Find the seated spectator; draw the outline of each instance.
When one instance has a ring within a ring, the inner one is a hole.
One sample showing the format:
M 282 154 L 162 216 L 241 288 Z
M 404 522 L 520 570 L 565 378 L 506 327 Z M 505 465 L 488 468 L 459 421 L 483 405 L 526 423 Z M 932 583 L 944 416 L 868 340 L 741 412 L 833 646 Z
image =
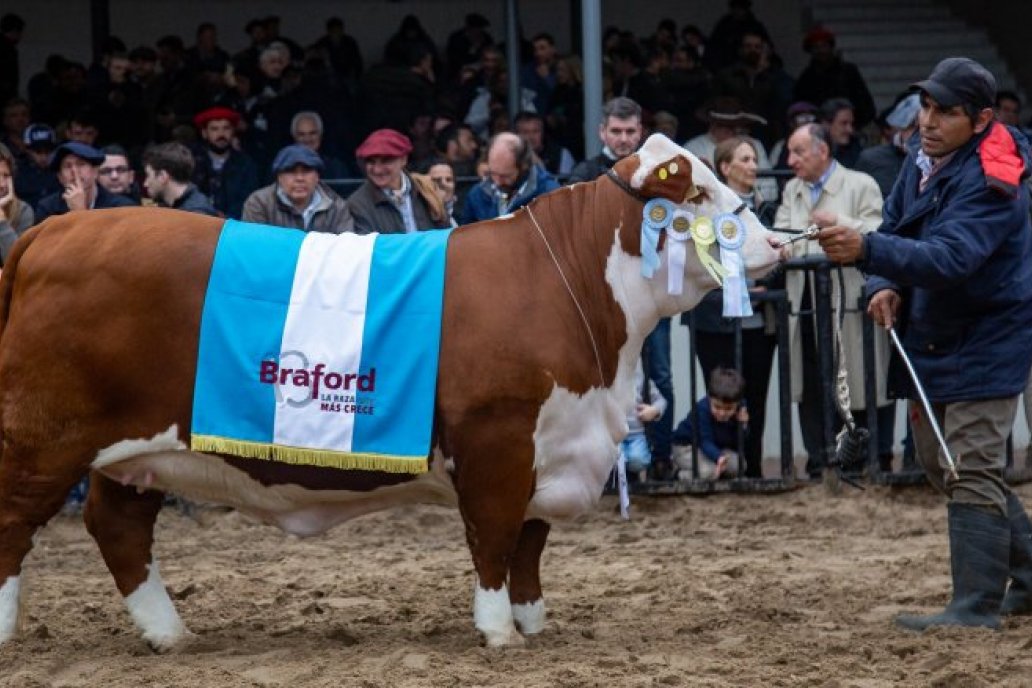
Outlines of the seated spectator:
M 338 17 L 332 17 L 326 21 L 326 33 L 312 47 L 323 52 L 326 56 L 328 63 L 336 76 L 352 84 L 357 82 L 363 73 L 363 63 L 361 53 L 356 40 L 350 35 L 345 32 L 345 26 L 343 20 Z
M 542 32 L 533 37 L 532 41 L 534 58 L 532 62 L 524 65 L 521 71 L 521 83 L 536 93 L 535 106 L 537 112 L 544 113 L 549 111 L 551 96 L 557 82 L 557 67 L 558 53 L 556 49 L 554 38 L 547 32 Z
M 602 110 L 602 121 L 599 125 L 598 135 L 603 145 L 602 152 L 577 164 L 571 172 L 569 182 L 592 181 L 607 171 L 618 161 L 635 152 L 640 144 L 643 133 L 641 107 L 631 99 L 623 97 L 616 97 L 605 103 Z
M 532 149 L 527 141 L 509 131 L 494 136 L 488 146 L 488 177 L 472 189 L 466 199 L 463 216 L 464 224 L 490 219 L 513 212 L 527 204 L 539 195 L 556 189 L 560 186 L 547 170 L 535 163 Z
M 678 478 L 692 479 L 692 446 L 697 447 L 699 479 L 715 479 L 737 476 L 739 463 L 738 450 L 739 429 L 747 433 L 749 418 L 748 411 L 743 401 L 745 382 L 740 373 L 732 369 L 718 367 L 711 373 L 708 383 L 708 394 L 699 400 L 696 405 L 681 422 L 673 432 L 673 457 L 679 470 Z M 696 413 L 698 420 L 698 428 L 693 418 Z
M 802 100 L 789 106 L 785 116 L 786 132 L 793 132 L 799 127 L 805 124 L 817 121 L 820 111 L 816 105 Z M 774 143 L 770 150 L 769 159 L 774 164 L 774 169 L 785 170 L 789 169 L 788 163 L 787 136 Z
M 685 45 L 674 50 L 671 60 L 671 67 L 665 78 L 665 87 L 669 95 L 668 109 L 679 119 L 678 140 L 687 140 L 703 132 L 706 128 L 695 115 L 710 96 L 712 76 L 703 66 L 698 53 L 691 46 Z
M 68 141 L 77 141 L 92 147 L 96 145 L 97 140 L 99 136 L 99 124 L 96 113 L 91 108 L 81 108 L 71 117 L 65 130 L 65 139 Z
M 324 127 L 322 118 L 317 112 L 306 110 L 295 114 L 291 122 L 290 130 L 294 143 L 304 146 L 315 152 L 322 158 L 324 166 L 322 174 L 322 178 L 333 179 L 341 179 L 351 177 L 355 172 L 339 159 L 325 154 L 321 151 L 324 139 Z
M 636 366 L 634 379 L 635 399 L 634 407 L 627 415 L 628 433 L 620 444 L 620 451 L 626 462 L 626 471 L 632 482 L 643 480 L 652 460 L 651 453 L 645 432 L 645 424 L 656 421 L 667 409 L 667 401 L 660 392 L 656 384 L 651 380 L 646 384 L 642 363 L 639 358 Z
M 97 149 L 76 141 L 68 141 L 57 147 L 51 158 L 50 169 L 58 174 L 58 178 L 65 191 L 52 194 L 41 199 L 37 209 L 37 222 L 41 222 L 49 216 L 63 214 L 72 210 L 99 209 L 140 205 L 131 199 L 110 193 L 97 183 L 98 170 L 105 158 L 104 153 Z
M 832 98 L 821 104 L 821 119 L 828 132 L 833 144 L 833 157 L 840 163 L 846 167 L 853 168 L 864 146 L 859 137 L 855 135 L 854 118 L 854 109 L 851 102 L 843 98 Z
M 347 203 L 319 179 L 324 167 L 322 158 L 310 148 L 296 143 L 280 150 L 274 158 L 272 169 L 276 179 L 274 183 L 251 194 L 245 203 L 242 217 L 244 221 L 304 230 L 336 234 L 352 230 L 354 225 Z
M 464 124 L 452 124 L 439 131 L 435 137 L 435 151 L 450 164 L 456 175 L 462 177 L 476 176 L 476 165 L 479 158 L 480 148 L 480 143 L 469 126 Z
M 828 29 L 819 26 L 810 30 L 804 37 L 803 48 L 812 58 L 799 76 L 795 86 L 793 100 L 820 103 L 832 98 L 846 98 L 854 105 L 855 127 L 862 130 L 874 117 L 876 111 L 872 96 L 858 68 L 852 63 L 845 61 L 835 49 L 835 34 Z
M 428 170 L 428 176 L 445 208 L 452 227 L 458 226 L 455 218 L 456 192 L 455 174 L 450 164 L 446 161 L 438 159 L 432 162 Z
M 515 119 L 515 133 L 527 141 L 530 145 L 539 163 L 552 174 L 559 175 L 568 175 L 572 170 L 576 162 L 569 150 L 565 149 L 546 135 L 544 119 L 540 114 L 529 112 L 520 112 Z
M 889 142 L 864 149 L 860 154 L 855 167 L 856 171 L 863 172 L 875 179 L 884 199 L 888 198 L 902 167 L 907 154 L 906 145 L 912 135 L 917 131 L 920 106 L 919 94 L 913 93 L 900 100 L 886 116 L 885 122 L 891 132 Z
M 409 233 L 430 229 L 446 228 L 451 226 L 447 213 L 430 180 L 422 175 L 410 174 L 405 171 L 412 148 L 411 142 L 400 132 L 389 129 L 380 129 L 371 133 L 356 150 L 356 156 L 364 166 L 367 179 L 348 199 L 354 221 L 354 232 L 361 234 L 373 233 Z
M 143 157 L 144 171 L 144 186 L 149 197 L 160 206 L 212 216 L 218 216 L 218 212 L 211 204 L 209 200 L 191 181 L 195 165 L 193 153 L 183 144 L 176 142 L 169 142 L 150 147 L 146 150 Z
M 98 183 L 109 192 L 127 197 L 137 202 L 139 201 L 139 193 L 135 186 L 135 173 L 129 163 L 128 155 L 124 148 L 116 144 L 112 144 L 101 149 L 105 156 L 104 161 L 98 171 Z
M 235 128 L 239 123 L 240 115 L 234 110 L 216 106 L 198 113 L 193 120 L 203 139 L 203 147 L 195 152 L 196 167 L 194 173 L 194 180 L 197 186 L 210 200 L 212 205 L 225 216 L 239 219 L 245 199 L 259 186 L 257 166 L 249 156 L 233 147 Z
M 464 26 L 449 35 L 446 46 L 446 58 L 449 71 L 448 78 L 456 79 L 464 66 L 477 62 L 484 47 L 493 45 L 494 41 L 488 30 L 490 23 L 484 16 L 478 13 L 470 13 L 465 16 Z
M 556 85 L 552 92 L 546 118 L 549 131 L 554 133 L 558 144 L 568 148 L 576 160 L 584 157 L 583 106 L 583 68 L 580 58 L 574 54 L 559 58 L 556 65 Z
M 61 184 L 49 166 L 50 157 L 57 144 L 56 133 L 49 125 L 36 123 L 28 126 L 23 133 L 23 141 L 26 152 L 24 163 L 17 168 L 15 175 L 15 193 L 21 200 L 35 208 L 43 197 L 61 190 Z
M 653 133 L 661 133 L 676 142 L 679 125 L 678 117 L 667 111 L 662 110 L 654 114 L 652 127 Z
M 0 131 L 0 142 L 7 147 L 16 158 L 24 158 L 27 153 L 23 138 L 25 130 L 31 122 L 31 114 L 29 102 L 22 98 L 13 98 L 3 105 L 2 131 Z
M 15 193 L 14 178 L 17 166 L 14 156 L 6 146 L 0 143 L 0 266 L 5 262 L 12 246 L 18 237 L 27 229 L 34 224 L 34 214 L 31 206 L 19 199 Z
M 757 153 L 758 169 L 769 170 L 771 166 L 764 147 L 760 141 L 749 135 L 750 127 L 755 124 L 766 124 L 766 120 L 755 114 L 743 111 L 736 99 L 724 96 L 719 96 L 711 99 L 702 109 L 700 116 L 708 125 L 707 131 L 687 141 L 683 146 L 710 166 L 714 166 L 714 152 L 717 144 L 736 135 L 745 137 L 751 142 Z M 765 199 L 773 201 L 778 199 L 777 183 L 772 179 L 764 179 L 758 182 L 758 187 Z

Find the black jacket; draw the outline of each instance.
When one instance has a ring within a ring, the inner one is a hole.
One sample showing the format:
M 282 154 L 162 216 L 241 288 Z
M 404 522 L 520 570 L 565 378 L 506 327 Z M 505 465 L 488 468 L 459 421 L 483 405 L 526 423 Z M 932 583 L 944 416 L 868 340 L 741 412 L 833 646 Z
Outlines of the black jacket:
M 69 212 L 69 208 L 63 197 L 63 190 L 49 195 L 41 199 L 36 209 L 36 223 L 38 224 L 51 215 L 59 215 Z M 128 197 L 122 195 L 110 193 L 98 184 L 96 188 L 96 199 L 92 209 L 138 206 L 139 203 Z

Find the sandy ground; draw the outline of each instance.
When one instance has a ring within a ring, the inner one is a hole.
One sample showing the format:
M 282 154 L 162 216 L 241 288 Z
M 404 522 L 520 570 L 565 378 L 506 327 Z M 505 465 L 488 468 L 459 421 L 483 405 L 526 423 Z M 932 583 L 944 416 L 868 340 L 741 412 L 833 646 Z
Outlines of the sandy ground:
M 472 568 L 457 511 L 416 506 L 358 519 L 324 536 L 302 541 L 233 513 L 208 513 L 204 527 L 166 508 L 159 521 L 157 550 L 165 579 L 187 624 L 198 636 L 187 646 L 169 655 L 153 655 L 137 634 L 91 540 L 78 519 L 59 517 L 42 533 L 27 566 L 29 616 L 26 632 L 0 649 L 0 687 L 9 688 L 52 686 L 169 687 L 336 686 L 829 686 L 1032 686 L 1032 619 L 1008 620 L 1003 631 L 939 629 L 920 636 L 894 629 L 890 619 L 901 610 L 933 610 L 948 600 L 948 566 L 943 501 L 925 488 L 849 490 L 834 498 L 820 486 L 809 486 L 785 495 L 636 498 L 631 522 L 620 521 L 614 497 L 605 497 L 595 513 L 553 528 L 542 568 L 550 621 L 523 649 L 492 650 L 482 647 L 471 620 Z M 1018 491 L 1032 504 L 1032 485 Z

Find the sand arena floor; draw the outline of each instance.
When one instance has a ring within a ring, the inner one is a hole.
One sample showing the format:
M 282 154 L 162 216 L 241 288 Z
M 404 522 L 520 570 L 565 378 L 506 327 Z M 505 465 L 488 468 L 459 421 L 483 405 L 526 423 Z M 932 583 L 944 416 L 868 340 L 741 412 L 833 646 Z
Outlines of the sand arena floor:
M 547 629 L 521 649 L 492 650 L 482 647 L 471 620 L 472 567 L 457 511 L 416 506 L 358 519 L 316 538 L 301 541 L 235 513 L 207 512 L 203 526 L 166 508 L 159 521 L 157 550 L 164 578 L 186 623 L 198 636 L 172 655 L 153 655 L 137 634 L 94 545 L 78 519 L 59 517 L 45 530 L 27 564 L 29 615 L 26 632 L 0 649 L 0 687 L 86 686 L 127 687 L 422 686 L 820 686 L 829 688 L 899 686 L 1032 686 L 1032 619 L 1008 620 L 1003 631 L 941 629 L 920 636 L 895 629 L 890 620 L 900 610 L 933 610 L 946 603 L 949 586 L 944 503 L 929 490 L 876 488 L 830 497 L 820 485 L 785 494 L 636 499 L 631 522 L 620 520 L 614 498 L 606 496 L 593 514 L 554 527 L 544 556 L 543 577 L 549 614 Z M 1018 491 L 1032 505 L 1032 485 Z

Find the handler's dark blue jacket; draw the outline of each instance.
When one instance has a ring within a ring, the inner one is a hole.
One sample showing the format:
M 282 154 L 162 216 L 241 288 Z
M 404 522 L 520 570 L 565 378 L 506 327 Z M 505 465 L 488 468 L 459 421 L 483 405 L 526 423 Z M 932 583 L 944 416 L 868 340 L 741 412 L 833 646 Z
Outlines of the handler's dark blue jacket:
M 865 258 L 857 265 L 869 274 L 866 291 L 870 295 L 887 288 L 899 291 L 904 299 L 897 328 L 928 397 L 937 403 L 1011 397 L 1023 391 L 1032 365 L 1032 225 L 1029 214 L 1029 192 L 1024 183 L 1030 172 L 1029 142 L 1019 133 L 997 122 L 959 149 L 953 159 L 930 179 L 924 191 L 919 193 L 920 170 L 915 163 L 919 136 L 912 137 L 909 154 L 884 209 L 884 222 L 876 233 L 865 235 Z

